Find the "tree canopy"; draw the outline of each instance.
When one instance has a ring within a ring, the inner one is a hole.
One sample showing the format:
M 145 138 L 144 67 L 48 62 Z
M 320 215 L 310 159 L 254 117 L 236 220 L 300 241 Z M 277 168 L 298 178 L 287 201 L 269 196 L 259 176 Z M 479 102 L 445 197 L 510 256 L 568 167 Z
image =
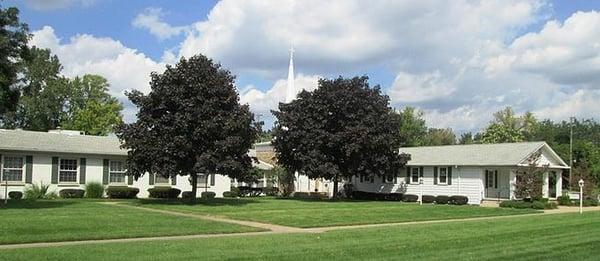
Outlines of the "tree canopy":
M 511 107 L 507 107 L 504 109 L 495 113 L 494 114 L 494 119 L 482 134 L 481 139 L 482 143 L 492 143 L 515 142 L 530 140 L 536 127 L 537 121 L 532 112 L 527 112 L 521 116 L 516 115 Z
M 336 79 L 320 79 L 317 89 L 311 92 L 304 91 L 299 94 L 297 99 L 287 104 L 279 103 L 279 111 L 272 111 L 277 119 L 273 134 L 274 138 L 273 143 L 279 163 L 290 172 L 296 171 L 311 178 L 323 178 L 334 181 L 334 196 L 337 196 L 338 186 L 338 178 L 359 175 L 394 175 L 407 160 L 406 155 L 399 155 L 398 150 L 403 141 L 399 134 L 400 119 L 389 105 L 389 98 L 381 93 L 379 86 L 371 88 L 368 83 L 368 77 L 356 77 L 349 79 L 340 77 Z
M 117 136 L 122 140 L 124 148 L 128 149 L 127 172 L 137 178 L 147 173 L 170 177 L 181 175 L 191 175 L 192 195 L 196 197 L 197 187 L 197 173 L 212 174 L 217 173 L 227 175 L 232 178 L 239 178 L 251 168 L 251 160 L 248 153 L 260 130 L 260 126 L 254 122 L 254 118 L 247 105 L 239 105 L 239 98 L 234 85 L 234 77 L 230 72 L 203 55 L 197 55 L 187 59 L 182 59 L 173 67 L 168 65 L 163 74 L 151 73 L 150 93 L 146 95 L 136 90 L 126 93 L 132 103 L 138 107 L 137 121 L 130 124 L 124 124 L 118 129 Z
M 427 134 L 428 128 L 427 130 L 426 122 L 423 118 L 423 112 L 412 107 L 406 107 L 401 111 L 397 111 L 400 118 L 399 123 L 399 133 L 400 137 L 403 142 L 402 147 L 408 147 L 421 146 L 425 144 L 425 139 Z

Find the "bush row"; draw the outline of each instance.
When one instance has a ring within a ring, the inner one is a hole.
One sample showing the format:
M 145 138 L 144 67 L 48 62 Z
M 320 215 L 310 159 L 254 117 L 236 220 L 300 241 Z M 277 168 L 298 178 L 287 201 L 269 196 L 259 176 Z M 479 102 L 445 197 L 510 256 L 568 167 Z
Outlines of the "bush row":
M 553 202 L 535 201 L 529 202 L 521 200 L 511 200 L 507 201 L 504 201 L 500 203 L 500 207 L 509 208 L 522 209 L 526 209 L 530 208 L 535 209 L 556 209 L 558 206 L 558 204 Z
M 106 189 L 106 193 L 109 198 L 120 199 L 129 199 L 136 198 L 137 194 L 139 193 L 139 189 L 137 188 L 123 186 L 121 187 L 109 187 Z
M 151 198 L 166 198 L 171 199 L 178 198 L 178 197 L 181 192 L 181 190 L 176 188 L 166 187 L 156 187 L 148 189 L 150 199 Z
M 371 200 L 392 201 L 417 202 L 419 198 L 418 195 L 411 194 L 391 193 L 380 193 L 360 191 L 352 191 L 352 198 L 359 200 Z M 460 205 L 464 205 L 468 203 L 468 198 L 464 196 L 457 196 L 459 195 L 452 196 L 438 195 L 440 196 L 423 195 L 423 203 L 450 204 Z
M 571 200 L 569 196 L 567 195 L 563 195 L 565 196 L 561 196 L 557 197 L 557 199 L 558 205 L 569 206 L 578 206 L 579 204 L 579 200 Z M 594 198 L 586 198 L 588 199 L 584 199 L 582 203 L 584 207 L 594 206 L 598 206 L 600 204 L 599 203 L 598 199 Z
M 328 194 L 325 192 L 294 192 L 292 195 L 293 198 L 300 199 L 326 199 L 328 198 Z

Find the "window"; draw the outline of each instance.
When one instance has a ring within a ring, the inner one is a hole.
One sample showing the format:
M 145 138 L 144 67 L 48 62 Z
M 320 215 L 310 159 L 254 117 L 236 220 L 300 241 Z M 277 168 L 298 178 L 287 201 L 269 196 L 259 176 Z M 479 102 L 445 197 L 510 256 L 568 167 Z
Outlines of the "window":
M 110 161 L 109 172 L 109 182 L 112 183 L 125 183 L 125 165 L 123 161 Z
M 411 183 L 418 184 L 419 184 L 419 168 L 417 167 L 411 169 Z
M 198 174 L 197 179 L 197 187 L 205 187 L 207 186 L 207 182 L 208 178 L 209 175 L 205 174 Z
M 438 184 L 448 184 L 448 168 L 444 167 L 440 168 L 439 167 L 438 180 Z
M 166 178 L 161 175 L 157 174 L 156 176 L 155 174 L 155 184 L 169 184 L 169 177 L 166 177 Z
M 486 170 L 486 188 L 494 188 L 496 187 L 497 171 L 498 170 L 491 171 L 493 170 Z
M 77 159 L 60 159 L 59 166 L 59 182 L 72 183 L 73 183 L 77 182 L 78 164 L 78 163 Z
M 5 156 L 4 158 L 2 172 L 2 181 L 17 182 L 23 182 L 23 174 L 24 162 L 23 157 L 9 156 Z
M 394 183 L 394 175 L 389 175 L 389 174 L 385 176 L 385 183 Z

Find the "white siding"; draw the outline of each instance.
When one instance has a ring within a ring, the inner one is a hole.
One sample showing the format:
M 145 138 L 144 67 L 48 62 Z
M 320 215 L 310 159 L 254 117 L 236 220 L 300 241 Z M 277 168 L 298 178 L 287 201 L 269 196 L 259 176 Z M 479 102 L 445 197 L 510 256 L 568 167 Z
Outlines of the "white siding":
M 0 152 L 3 155 L 9 154 L 14 155 L 33 155 L 32 174 L 32 183 L 37 185 L 41 184 L 50 185 L 50 191 L 54 191 L 58 193 L 61 189 L 70 188 L 85 189 L 85 184 L 51 184 L 52 168 L 52 157 L 67 158 L 86 158 L 86 183 L 93 182 L 97 182 L 102 183 L 103 177 L 103 159 L 118 160 L 126 160 L 123 158 L 110 157 L 105 157 L 93 155 L 76 155 L 52 154 L 17 153 Z M 219 175 L 215 175 L 215 186 L 210 186 L 210 178 L 209 181 L 208 191 L 216 192 L 216 197 L 222 197 L 223 192 L 230 190 L 231 181 L 227 176 Z M 146 174 L 136 181 L 129 187 L 136 187 L 141 190 L 137 197 L 144 198 L 148 197 L 148 189 L 155 186 L 149 184 L 148 175 Z M 188 180 L 188 176 L 178 176 L 176 186 L 168 185 L 183 191 L 191 191 L 191 186 Z M 8 188 L 8 192 L 13 191 L 23 191 L 26 186 L 31 186 L 28 184 L 9 184 Z M 6 187 L 3 183 L 0 187 L 0 198 L 4 199 Z M 206 189 L 204 188 L 198 188 L 198 197 Z M 78 173 L 78 181 L 79 179 L 79 171 Z M 23 174 L 25 176 L 25 169 Z
M 424 182 L 422 186 L 423 195 L 434 195 L 432 196 L 444 195 L 448 196 L 459 195 L 466 196 L 469 200 L 468 204 L 480 204 L 482 199 L 482 175 L 483 169 L 479 167 L 463 167 L 453 168 L 452 173 L 452 185 L 434 185 L 433 167 L 424 167 L 423 178 Z M 381 177 L 375 177 L 374 183 L 366 182 L 360 182 L 359 178 L 354 177 L 352 181 L 356 190 L 383 193 L 398 193 L 419 195 L 421 187 L 417 184 L 405 184 L 406 172 L 404 168 L 397 179 L 397 184 L 383 183 Z

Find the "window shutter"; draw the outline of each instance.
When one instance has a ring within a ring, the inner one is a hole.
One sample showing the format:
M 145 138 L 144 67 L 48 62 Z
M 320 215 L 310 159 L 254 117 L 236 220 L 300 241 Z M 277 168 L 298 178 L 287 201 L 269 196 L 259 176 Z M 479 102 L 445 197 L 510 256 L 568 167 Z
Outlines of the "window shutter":
M 497 185 L 498 181 L 498 176 L 497 169 L 494 173 L 494 188 L 495 188 L 499 187 L 497 186 L 498 184 Z
M 382 183 L 386 183 L 386 181 L 387 175 L 385 174 L 381 176 L 382 178 Z
M 155 184 L 154 179 L 155 174 L 151 173 L 150 172 L 148 176 L 149 178 L 149 185 L 153 185 Z
M 405 182 L 406 184 L 410 184 L 411 178 L 411 168 L 409 167 L 407 167 L 406 172 L 406 178 Z
M 215 175 L 217 174 L 212 174 L 210 177 L 210 185 L 213 186 L 215 185 Z
M 27 183 L 31 184 L 32 182 L 32 173 L 33 157 L 29 155 L 27 156 L 26 157 L 25 172 L 26 176 L 25 177 L 25 183 Z
M 483 187 L 488 188 L 488 183 L 489 185 L 488 180 L 488 170 L 485 170 L 485 179 L 484 183 L 485 181 L 485 186 Z
M 127 184 L 129 185 L 133 185 L 133 175 L 128 175 L 128 179 Z
M 397 184 L 397 175 L 398 177 L 397 173 L 394 173 L 394 184 Z
M 103 162 L 103 174 L 102 183 L 105 185 L 109 184 L 109 159 L 104 159 Z
M 447 170 L 447 184 L 450 185 L 452 184 L 452 167 L 448 167 Z
M 173 176 L 171 178 L 171 185 L 176 185 L 177 184 L 176 180 L 177 182 L 177 175 Z
M 51 176 L 51 183 L 54 184 L 58 184 L 58 168 L 59 158 L 57 157 L 52 157 L 52 161 Z
M 420 167 L 419 170 L 419 177 L 422 178 L 423 178 L 424 174 L 424 167 Z
M 361 174 L 360 177 L 360 183 L 363 183 L 364 179 L 364 175 Z
M 374 183 L 375 175 L 371 175 L 369 176 L 370 180 L 370 183 Z
M 80 161 L 80 172 L 79 183 L 81 184 L 85 184 L 86 182 L 86 158 L 81 158 Z
M 434 167 L 434 185 L 437 185 L 438 183 L 438 167 Z

